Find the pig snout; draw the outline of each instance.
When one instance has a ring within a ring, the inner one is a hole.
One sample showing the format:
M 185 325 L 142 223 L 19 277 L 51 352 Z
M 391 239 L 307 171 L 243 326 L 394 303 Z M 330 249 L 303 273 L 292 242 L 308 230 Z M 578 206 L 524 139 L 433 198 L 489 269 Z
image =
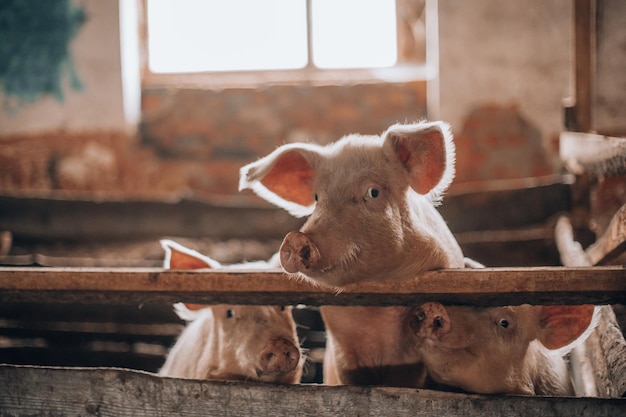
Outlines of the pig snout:
M 320 259 L 320 254 L 317 247 L 306 234 L 296 231 L 294 231 L 287 234 L 280 248 L 280 262 L 285 271 L 291 273 L 302 272 L 315 267 Z
M 300 351 L 294 344 L 287 340 L 281 338 L 270 341 L 264 348 L 261 353 L 260 360 L 260 368 L 257 373 L 260 375 L 265 374 L 285 373 L 294 370 L 298 365 L 300 361 Z
M 439 338 L 450 331 L 450 319 L 444 306 L 438 303 L 433 302 L 429 302 L 416 309 L 410 324 L 411 327 L 418 337 L 423 337 L 435 340 Z

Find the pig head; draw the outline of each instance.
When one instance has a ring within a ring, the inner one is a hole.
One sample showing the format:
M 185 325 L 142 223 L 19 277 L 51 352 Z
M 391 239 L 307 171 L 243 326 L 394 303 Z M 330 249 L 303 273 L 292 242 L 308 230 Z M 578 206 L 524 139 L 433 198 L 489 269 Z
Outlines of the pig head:
M 563 356 L 577 344 L 585 340 L 597 323 L 596 309 L 592 305 L 570 306 L 537 306 L 525 305 L 510 307 L 484 308 L 453 306 L 447 307 L 431 301 L 416 309 L 411 326 L 418 337 L 417 348 L 421 355 L 429 375 L 438 383 L 476 393 L 501 393 L 535 395 L 575 395 Z
M 357 281 L 397 279 L 412 276 L 426 270 L 449 267 L 463 267 L 463 255 L 456 241 L 435 207 L 454 176 L 454 150 L 448 126 L 441 121 L 392 126 L 380 136 L 349 135 L 328 146 L 299 143 L 283 145 L 267 156 L 241 168 L 240 189 L 250 188 L 262 197 L 297 216 L 310 215 L 302 229 L 287 234 L 280 248 L 280 262 L 285 271 L 325 285 L 338 288 Z
M 245 305 L 202 305 L 177 303 L 175 307 L 177 314 L 189 323 L 170 352 L 159 374 L 165 376 L 201 379 L 254 380 L 285 383 L 299 383 L 304 361 L 299 348 L 295 324 L 290 307 Z M 160 241 L 166 252 L 164 267 L 170 269 L 226 268 L 222 266 L 216 261 L 171 241 Z M 243 265 L 232 265 L 239 268 Z

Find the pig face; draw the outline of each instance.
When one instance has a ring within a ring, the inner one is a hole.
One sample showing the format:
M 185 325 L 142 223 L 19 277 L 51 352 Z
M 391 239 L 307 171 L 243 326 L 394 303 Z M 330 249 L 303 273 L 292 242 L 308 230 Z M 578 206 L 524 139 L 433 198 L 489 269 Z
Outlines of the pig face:
M 255 380 L 285 383 L 298 383 L 302 372 L 303 360 L 299 347 L 291 307 L 240 305 L 204 305 L 179 303 L 174 307 L 181 318 L 190 322 L 169 354 L 159 374 L 167 376 L 204 379 Z M 165 267 L 175 269 L 224 268 L 217 262 L 171 241 L 161 241 L 162 245 L 166 251 Z
M 311 144 L 290 144 L 282 146 L 269 155 L 241 169 L 240 189 L 250 188 L 262 197 L 297 216 L 310 215 L 301 230 L 287 234 L 280 249 L 280 263 L 286 271 L 328 286 L 339 287 L 364 279 L 379 280 L 413 275 L 424 270 L 446 267 L 463 267 L 463 257 L 461 251 L 446 225 L 434 207 L 453 177 L 454 150 L 448 126 L 441 122 L 391 126 L 381 137 L 350 135 L 333 144 L 322 146 Z
M 411 326 L 418 337 L 418 347 L 429 375 L 438 383 L 477 393 L 496 393 L 560 395 L 573 395 L 573 389 L 562 356 L 586 338 L 595 325 L 595 306 L 534 306 L 526 305 L 511 307 L 483 308 L 467 307 L 445 307 L 438 303 L 427 303 L 416 309 Z
M 201 379 L 250 380 L 285 383 L 299 383 L 302 363 L 300 351 L 295 342 L 295 329 L 291 315 L 291 307 L 270 306 L 214 305 L 196 311 L 190 324 L 185 330 L 168 358 L 174 368 L 182 364 L 183 370 L 182 374 L 162 373 L 172 376 L 190 377 Z M 184 317 L 189 317 L 189 311 L 185 311 L 178 305 L 178 313 Z

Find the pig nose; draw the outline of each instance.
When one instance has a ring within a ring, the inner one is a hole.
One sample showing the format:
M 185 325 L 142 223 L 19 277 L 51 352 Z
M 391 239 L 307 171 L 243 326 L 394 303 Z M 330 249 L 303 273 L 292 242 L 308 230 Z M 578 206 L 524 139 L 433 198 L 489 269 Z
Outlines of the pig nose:
M 260 365 L 262 373 L 284 373 L 294 370 L 300 361 L 300 350 L 292 343 L 285 339 L 281 338 L 269 342 L 261 352 Z
M 280 261 L 283 268 L 290 273 L 301 272 L 315 267 L 320 259 L 320 254 L 317 247 L 306 234 L 296 231 L 292 231 L 287 234 L 280 248 Z

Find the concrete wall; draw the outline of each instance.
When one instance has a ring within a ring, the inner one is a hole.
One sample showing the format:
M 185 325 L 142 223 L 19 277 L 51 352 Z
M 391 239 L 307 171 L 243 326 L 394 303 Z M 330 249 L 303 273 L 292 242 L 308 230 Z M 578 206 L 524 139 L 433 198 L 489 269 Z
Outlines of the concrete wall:
M 15 31 L 15 50 L 22 57 L 43 53 L 52 55 L 60 54 L 62 70 L 49 81 L 59 84 L 61 92 L 55 95 L 43 92 L 31 101 L 22 95 L 6 95 L 6 89 L 0 89 L 0 102 L 4 103 L 0 116 L 0 137 L 16 134 L 34 134 L 60 131 L 67 132 L 89 132 L 98 131 L 134 133 L 139 105 L 139 92 L 125 102 L 122 81 L 119 20 L 120 12 L 118 0 L 85 0 L 67 4 L 63 1 L 44 2 L 37 8 L 29 7 L 30 19 L 39 19 L 41 35 L 35 44 L 19 41 L 23 34 Z M 12 81 L 27 84 L 32 80 L 48 75 L 52 68 L 42 68 L 25 61 L 20 79 Z M 69 8 L 69 13 L 83 13 L 85 22 L 74 23 L 70 18 L 64 21 L 60 18 L 53 21 L 48 16 L 53 8 Z M 67 36 L 67 55 L 58 49 L 56 34 L 76 28 L 75 36 Z M 137 60 L 134 71 L 138 77 L 139 69 Z M 127 72 L 132 73 L 132 68 L 127 67 Z M 128 5 L 134 4 L 126 1 Z
M 572 2 L 559 0 L 501 1 L 497 0 L 471 0 L 467 1 L 439 0 L 440 117 L 452 124 L 459 150 L 457 180 L 462 181 L 540 175 L 559 170 L 557 134 L 563 129 L 562 100 L 570 95 L 572 59 Z

